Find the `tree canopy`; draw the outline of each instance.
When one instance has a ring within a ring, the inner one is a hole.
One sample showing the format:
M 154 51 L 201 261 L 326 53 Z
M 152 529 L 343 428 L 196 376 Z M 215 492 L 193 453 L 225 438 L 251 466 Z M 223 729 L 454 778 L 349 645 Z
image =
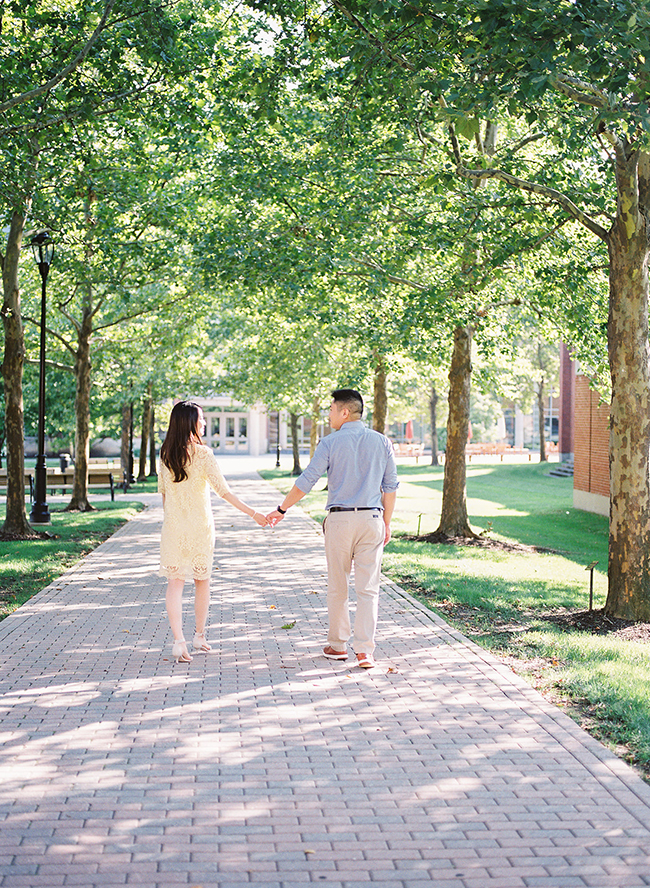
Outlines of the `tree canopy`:
M 612 496 L 609 612 L 621 615 L 650 613 L 649 360 L 647 309 L 650 13 L 638 0 L 555 2 L 551 0 L 421 0 L 334 0 L 326 6 L 309 0 L 253 0 L 233 6 L 110 0 L 72 0 L 60 5 L 4 2 L 0 37 L 0 198 L 7 227 L 2 257 L 5 395 L 11 478 L 22 478 L 24 344 L 32 354 L 31 311 L 21 303 L 21 245 L 29 229 L 51 228 L 61 240 L 60 276 L 48 325 L 57 361 L 66 352 L 77 379 L 77 418 L 90 411 L 91 368 L 132 392 L 169 392 L 184 375 L 163 371 L 164 356 L 183 351 L 185 379 L 192 379 L 194 361 L 243 397 L 306 412 L 330 385 L 353 379 L 374 390 L 375 418 L 382 429 L 387 367 L 451 366 L 447 475 L 457 466 L 463 491 L 472 357 L 478 349 L 487 362 L 521 333 L 524 316 L 539 329 L 539 341 L 560 337 L 601 380 L 607 363 L 612 401 Z M 24 512 L 21 488 L 8 485 L 8 521 L 18 531 Z M 635 455 L 632 465 L 622 457 L 627 446 Z

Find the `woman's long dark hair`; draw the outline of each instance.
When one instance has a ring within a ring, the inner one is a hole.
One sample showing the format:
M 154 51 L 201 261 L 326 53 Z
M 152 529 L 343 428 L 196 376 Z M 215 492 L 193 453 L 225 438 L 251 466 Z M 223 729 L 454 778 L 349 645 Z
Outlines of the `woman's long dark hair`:
M 191 443 L 202 443 L 199 430 L 200 410 L 198 405 L 190 401 L 183 401 L 176 404 L 172 409 L 168 431 L 160 451 L 161 460 L 173 474 L 175 483 L 187 479 L 186 465 L 189 459 L 189 449 Z

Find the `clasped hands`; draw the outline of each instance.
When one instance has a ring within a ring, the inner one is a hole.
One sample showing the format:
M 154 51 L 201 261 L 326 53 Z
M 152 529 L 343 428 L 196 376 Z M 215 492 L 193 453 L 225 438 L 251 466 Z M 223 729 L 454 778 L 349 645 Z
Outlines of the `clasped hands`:
M 266 515 L 267 526 L 275 527 L 280 520 L 285 516 L 276 509 Z
M 268 527 L 266 526 L 274 527 L 284 516 L 276 510 L 275 510 L 265 516 L 257 511 L 251 516 L 256 523 L 261 527 Z

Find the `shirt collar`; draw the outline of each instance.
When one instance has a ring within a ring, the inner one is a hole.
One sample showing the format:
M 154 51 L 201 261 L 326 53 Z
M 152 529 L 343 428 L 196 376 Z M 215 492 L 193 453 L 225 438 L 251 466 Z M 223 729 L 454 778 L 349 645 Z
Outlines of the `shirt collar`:
M 348 421 L 343 424 L 337 432 L 341 432 L 346 429 L 351 432 L 359 431 L 365 428 L 363 420 L 359 420 L 355 421 Z

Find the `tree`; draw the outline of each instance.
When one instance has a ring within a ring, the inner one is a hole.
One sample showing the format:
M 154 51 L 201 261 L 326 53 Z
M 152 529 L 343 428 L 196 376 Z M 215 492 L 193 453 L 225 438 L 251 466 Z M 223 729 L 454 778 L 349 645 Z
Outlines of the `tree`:
M 3 279 L 3 317 L 5 344 L 3 365 L 8 441 L 8 467 L 7 510 L 3 532 L 13 537 L 32 533 L 25 516 L 23 475 L 24 461 L 22 379 L 25 352 L 18 269 L 26 218 L 31 214 L 36 225 L 49 228 L 52 217 L 48 191 L 78 147 L 78 138 L 89 121 L 102 119 L 107 132 L 111 132 L 107 122 L 117 115 L 139 115 L 149 122 L 166 120 L 169 134 L 194 116 L 201 82 L 209 79 L 210 61 L 206 63 L 205 38 L 214 33 L 212 16 L 196 19 L 194 4 L 179 2 L 167 7 L 141 0 L 72 0 L 64 9 L 30 0 L 3 7 L 0 46 L 3 62 L 0 72 L 0 173 L 0 199 L 10 220 L 6 247 L 1 259 Z
M 165 145 L 157 146 L 153 128 L 136 122 L 115 120 L 111 141 L 106 141 L 100 133 L 93 133 L 85 155 L 73 169 L 72 181 L 63 189 L 59 222 L 71 243 L 65 263 L 66 282 L 60 289 L 57 307 L 69 330 L 66 334 L 61 327 L 50 332 L 65 346 L 73 360 L 73 371 L 77 382 L 76 407 L 75 482 L 69 510 L 90 510 L 87 488 L 93 353 L 104 341 L 109 328 L 124 328 L 129 321 L 147 316 L 153 317 L 149 332 L 155 331 L 157 317 L 161 322 L 166 314 L 183 318 L 188 332 L 193 328 L 187 318 L 196 310 L 186 304 L 195 287 L 191 281 L 191 253 L 187 248 L 187 218 L 191 216 L 199 189 L 192 174 L 197 162 L 197 139 L 178 135 L 173 156 Z M 130 398 L 123 406 L 127 429 L 124 440 L 130 452 L 134 417 Z M 125 456 L 124 471 L 132 475 L 131 458 Z M 151 385 L 151 371 L 146 371 Z
M 147 460 L 150 440 L 153 432 L 154 413 L 153 390 L 153 383 L 150 382 L 145 396 L 143 401 L 142 418 L 142 424 L 139 459 L 139 466 L 137 478 L 138 483 L 144 481 L 147 476 Z
M 453 135 L 450 164 L 460 178 L 471 182 L 498 181 L 517 195 L 525 195 L 549 221 L 574 220 L 607 248 L 610 287 L 608 341 L 611 387 L 609 591 L 605 611 L 618 617 L 644 619 L 650 617 L 650 492 L 648 482 L 650 443 L 650 385 L 647 290 L 650 147 L 650 12 L 640 0 L 622 0 L 613 7 L 602 0 L 582 0 L 562 5 L 546 0 L 522 4 L 501 0 L 407 3 L 379 2 L 368 5 L 351 0 L 333 0 L 330 17 L 324 19 L 322 10 L 279 0 L 267 6 L 302 22 L 306 35 L 317 41 L 322 33 L 333 43 L 356 92 L 373 98 L 379 93 L 403 98 L 402 113 L 421 129 L 435 120 L 474 139 L 478 150 L 461 150 Z M 510 120 L 512 136 L 487 163 L 481 147 L 481 119 L 494 123 Z M 354 53 L 349 53 L 350 33 L 356 35 Z
M 445 328 L 452 343 L 443 505 L 439 536 L 475 536 L 467 516 L 465 457 L 469 416 L 472 341 L 485 333 L 485 318 L 506 301 L 496 290 L 523 255 L 554 234 L 563 221 L 543 213 L 533 202 L 506 198 L 480 181 L 459 182 L 452 159 L 460 151 L 459 139 L 467 139 L 486 168 L 497 149 L 497 124 L 491 115 L 479 120 L 450 108 L 442 95 L 443 120 L 432 108 L 430 82 L 437 67 L 420 36 L 422 28 L 417 9 L 408 4 L 335 2 L 325 11 L 289 1 L 263 4 L 287 18 L 282 40 L 293 42 L 295 67 L 290 73 L 311 101 L 309 111 L 313 119 L 313 96 L 325 97 L 330 119 L 330 139 L 340 146 L 336 156 L 339 168 L 331 178 L 321 177 L 327 191 L 338 193 L 342 179 L 348 187 L 346 205 L 358 217 L 342 231 L 338 224 L 337 259 L 346 272 L 372 278 L 375 292 L 390 285 L 400 289 L 381 332 L 398 325 L 403 343 L 424 323 L 439 332 Z M 396 348 L 388 334 L 377 348 L 371 332 L 375 373 L 376 428 L 384 430 L 384 357 Z M 320 244 L 309 214 L 296 213 L 316 250 L 332 244 L 319 227 Z M 502 128 L 506 150 L 518 152 L 519 134 L 508 120 Z M 350 190 L 349 158 L 362 149 L 363 167 Z M 288 114 L 276 89 L 273 116 Z M 516 226 L 504 216 L 505 205 L 519 216 Z M 301 63 L 306 76 L 298 74 L 301 52 L 310 59 Z M 513 293 L 509 301 L 520 302 L 522 293 Z M 309 39 L 300 45 L 300 27 Z M 417 312 L 408 307 L 409 301 L 417 303 Z M 364 229 L 359 225 L 362 206 Z M 419 60 L 426 54 L 426 68 Z
M 435 466 L 439 466 L 438 436 L 437 429 L 437 410 L 439 397 L 437 391 L 435 383 L 432 382 L 430 390 L 430 404 L 429 415 L 431 431 L 431 465 Z
M 270 319 L 292 321 L 299 315 L 306 316 L 305 331 L 311 331 L 315 321 L 334 340 L 347 341 L 349 353 L 356 358 L 340 372 L 356 379 L 365 377 L 369 364 L 373 373 L 373 426 L 383 431 L 386 423 L 386 365 L 392 353 L 400 348 L 404 337 L 402 324 L 404 296 L 395 296 L 378 279 L 379 266 L 364 256 L 364 245 L 373 235 L 378 243 L 384 234 L 396 228 L 396 219 L 384 216 L 384 205 L 375 193 L 368 194 L 368 156 L 359 145 L 341 161 L 333 157 L 327 130 L 332 120 L 320 102 L 307 107 L 301 100 L 296 102 L 289 89 L 282 96 L 272 128 L 252 114 L 248 103 L 243 101 L 237 128 L 230 122 L 229 140 L 216 148 L 206 165 L 215 181 L 228 183 L 229 192 L 219 191 L 214 199 L 207 191 L 203 214 L 212 220 L 204 235 L 206 245 L 199 251 L 210 257 L 217 254 L 221 260 L 206 267 L 206 280 L 223 289 L 230 285 L 260 326 L 266 327 Z M 272 301 L 270 316 L 254 307 L 258 301 Z M 290 337 L 289 341 L 301 356 L 304 350 Z M 390 250 L 391 236 L 384 237 L 385 250 Z
M 628 619 L 650 619 L 650 375 L 648 331 L 648 280 L 650 197 L 650 12 L 644 3 L 626 0 L 613 7 L 603 2 L 580 2 L 560 7 L 543 1 L 524 6 L 506 6 L 497 0 L 484 0 L 477 18 L 465 21 L 465 59 L 471 55 L 473 69 L 482 75 L 479 91 L 467 82 L 462 87 L 466 107 L 488 114 L 507 102 L 527 112 L 528 120 L 552 131 L 558 154 L 555 182 L 539 180 L 532 161 L 522 169 L 512 169 L 506 158 L 483 169 L 457 156 L 458 174 L 473 181 L 497 179 L 513 189 L 538 196 L 558 207 L 604 243 L 609 259 L 609 301 L 608 346 L 611 382 L 609 587 L 605 609 L 608 614 Z M 585 132 L 591 135 L 592 161 L 582 167 L 582 189 L 570 191 L 563 177 L 569 165 L 581 162 Z M 427 12 L 434 16 L 438 11 L 429 6 Z
M 116 0 L 96 4 L 101 16 L 97 22 L 96 8 L 78 8 L 71 17 L 55 9 L 45 14 L 34 1 L 4 9 L 0 39 L 3 61 L 0 76 L 4 100 L 0 105 L 0 137 L 3 147 L 0 157 L 3 185 L 0 195 L 11 217 L 4 255 L 0 255 L 3 277 L 3 318 L 5 346 L 2 368 L 5 392 L 8 459 L 7 505 L 4 532 L 9 537 L 31 535 L 24 504 L 24 457 L 22 379 L 25 352 L 18 270 L 25 223 L 31 210 L 48 129 L 53 132 L 50 147 L 60 148 L 62 131 L 68 120 L 81 119 L 87 114 L 89 95 L 95 90 L 94 104 L 111 104 L 123 90 L 124 80 L 117 85 L 114 70 L 100 83 L 91 86 L 80 77 L 80 69 L 90 68 L 89 55 L 95 50 L 92 68 L 95 73 L 107 74 L 105 49 L 97 49 L 102 34 L 111 27 L 111 15 Z M 74 95 L 66 110 L 62 108 L 61 97 L 66 93 Z
M 534 358 L 534 365 L 537 372 L 536 389 L 536 397 L 538 413 L 538 420 L 540 439 L 539 446 L 540 462 L 547 462 L 545 434 L 545 400 L 548 387 L 552 387 L 553 383 L 557 381 L 558 374 L 557 369 L 557 348 L 554 354 L 549 351 L 548 344 L 539 340 L 535 343 Z
M 271 409 L 289 411 L 291 426 L 293 463 L 292 474 L 297 475 L 301 473 L 299 447 L 298 422 L 301 415 L 311 414 L 313 419 L 313 405 L 326 399 L 328 392 L 343 383 L 345 371 L 345 344 L 337 342 L 328 328 L 305 316 L 297 321 L 284 316 L 278 309 L 281 299 L 276 299 L 274 293 L 260 294 L 256 313 L 251 310 L 251 305 L 234 309 L 221 335 L 225 341 L 224 372 L 220 385 L 246 403 L 262 402 Z

